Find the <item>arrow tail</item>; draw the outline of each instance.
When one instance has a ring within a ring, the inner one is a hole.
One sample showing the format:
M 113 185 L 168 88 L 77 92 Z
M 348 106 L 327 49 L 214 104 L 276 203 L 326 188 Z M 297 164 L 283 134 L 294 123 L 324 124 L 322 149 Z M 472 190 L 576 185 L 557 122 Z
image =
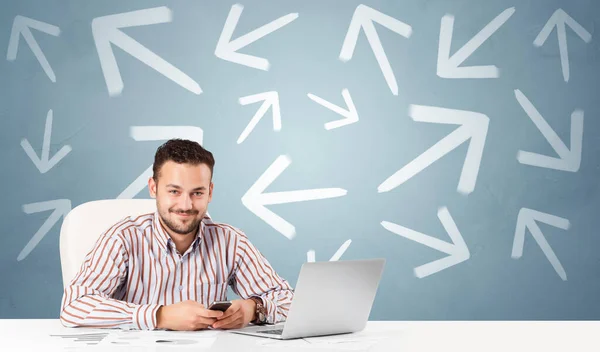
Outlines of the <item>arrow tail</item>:
M 381 224 L 385 229 L 400 236 L 421 244 L 436 250 L 447 254 L 451 254 L 455 251 L 454 249 L 454 245 L 433 237 L 399 225 L 386 221 L 382 221 Z
M 345 242 L 340 247 L 329 260 L 330 261 L 338 261 L 348 248 L 353 240 L 350 239 Z
M 261 194 L 256 197 L 259 203 L 265 205 L 283 204 L 288 203 L 334 198 L 343 196 L 347 194 L 346 189 L 336 188 L 326 188 L 322 189 L 315 189 L 294 191 L 278 192 L 274 192 Z
M 298 13 L 291 13 L 281 17 L 250 32 L 240 37 L 229 43 L 229 50 L 234 51 L 234 52 L 246 46 L 271 33 L 285 26 L 293 21 L 298 18 Z M 234 26 L 237 25 L 237 19 Z

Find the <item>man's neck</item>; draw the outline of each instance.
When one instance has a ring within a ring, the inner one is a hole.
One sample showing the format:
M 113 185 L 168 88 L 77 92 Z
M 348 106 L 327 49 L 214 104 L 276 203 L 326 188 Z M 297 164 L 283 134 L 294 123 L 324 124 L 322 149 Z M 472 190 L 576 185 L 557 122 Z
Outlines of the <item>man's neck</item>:
M 187 234 L 179 234 L 173 231 L 166 226 L 164 224 L 160 218 L 161 226 L 171 238 L 177 250 L 180 254 L 184 254 L 193 242 L 196 237 L 196 235 L 198 228 L 194 230 Z

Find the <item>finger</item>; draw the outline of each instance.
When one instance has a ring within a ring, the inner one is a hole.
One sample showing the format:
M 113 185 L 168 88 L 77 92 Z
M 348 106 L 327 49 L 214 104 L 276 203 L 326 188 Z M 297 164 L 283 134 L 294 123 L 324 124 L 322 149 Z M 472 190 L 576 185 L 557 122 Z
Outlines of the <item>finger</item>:
M 227 318 L 220 320 L 213 324 L 213 327 L 216 328 L 220 328 L 224 326 L 227 326 L 238 319 L 242 317 L 242 315 L 240 311 L 239 311 L 234 314 L 230 316 Z
M 233 329 L 242 328 L 243 326 L 244 321 L 242 316 L 228 324 L 224 325 L 219 328 L 224 329 Z
M 241 308 L 241 306 L 237 305 L 233 306 L 233 305 L 227 309 L 221 317 L 217 318 L 217 320 L 221 320 L 225 319 L 238 312 Z
M 204 308 L 197 311 L 197 315 L 209 318 L 221 318 L 224 313 L 220 311 L 211 310 L 205 309 Z
M 195 324 L 200 324 L 211 325 L 215 323 L 217 321 L 216 318 L 211 318 L 197 315 L 195 320 L 194 323 Z

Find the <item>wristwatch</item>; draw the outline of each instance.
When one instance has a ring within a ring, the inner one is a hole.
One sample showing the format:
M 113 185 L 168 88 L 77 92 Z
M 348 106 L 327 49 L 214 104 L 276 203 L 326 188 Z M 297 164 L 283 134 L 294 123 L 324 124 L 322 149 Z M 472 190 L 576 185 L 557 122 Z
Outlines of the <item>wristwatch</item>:
M 251 322 L 256 325 L 261 325 L 266 323 L 267 319 L 267 312 L 262 300 L 260 297 L 252 296 L 254 297 L 249 297 L 256 303 L 256 307 L 255 314 L 256 318 Z

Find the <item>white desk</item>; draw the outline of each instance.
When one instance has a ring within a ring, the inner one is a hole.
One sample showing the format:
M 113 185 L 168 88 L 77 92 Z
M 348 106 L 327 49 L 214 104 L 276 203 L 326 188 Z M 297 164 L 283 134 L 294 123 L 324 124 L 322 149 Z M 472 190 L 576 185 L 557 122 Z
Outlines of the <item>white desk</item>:
M 504 352 L 525 351 L 559 351 L 563 352 L 600 351 L 600 322 L 418 322 L 369 322 L 365 331 L 353 334 L 283 341 L 238 335 L 220 331 L 176 332 L 168 331 L 127 331 L 108 329 L 64 328 L 58 320 L 0 320 L 0 351 L 73 351 L 86 350 L 109 351 L 258 351 L 312 352 L 329 351 L 475 351 L 479 352 L 500 351 Z M 172 342 L 156 342 L 156 340 L 167 340 Z

